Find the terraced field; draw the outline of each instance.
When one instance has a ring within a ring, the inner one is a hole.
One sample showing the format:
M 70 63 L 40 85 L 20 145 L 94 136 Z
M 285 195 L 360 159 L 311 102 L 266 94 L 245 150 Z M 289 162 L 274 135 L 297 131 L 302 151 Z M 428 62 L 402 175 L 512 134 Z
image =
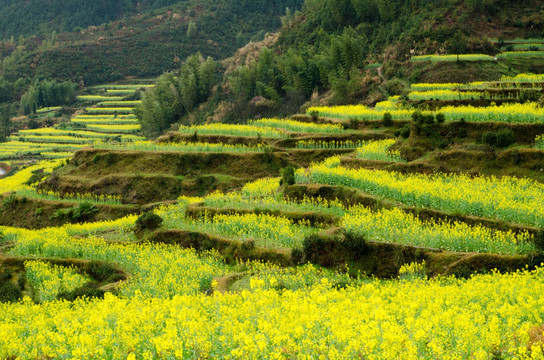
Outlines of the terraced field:
M 141 101 L 135 100 L 123 100 L 124 98 L 133 96 L 136 91 L 152 86 L 147 84 L 132 84 L 130 85 L 108 85 L 91 89 L 92 94 L 77 96 L 81 106 L 86 110 L 72 117 L 70 122 L 55 128 L 42 128 L 27 130 L 22 130 L 10 137 L 7 142 L 0 144 L 0 160 L 28 158 L 43 159 L 65 158 L 70 156 L 79 149 L 97 142 L 104 142 L 115 141 L 120 142 L 144 140 L 139 136 L 135 135 L 141 129 L 132 109 Z M 60 108 L 47 108 L 37 111 L 60 111 Z
M 215 124 L 184 126 L 152 142 L 131 133 L 139 125 L 119 99 L 105 100 L 107 96 L 125 96 L 127 89 L 109 87 L 94 100 L 99 106 L 72 119 L 86 128 L 22 131 L 23 144 L 46 144 L 48 137 L 79 139 L 81 143 L 55 142 L 60 145 L 82 147 L 70 160 L 47 160 L 0 179 L 1 199 L 0 219 L 1 265 L 4 270 L 0 294 L 0 358 L 118 358 L 347 359 L 443 359 L 542 358 L 544 230 L 543 116 L 535 103 L 522 103 L 514 96 L 508 104 L 477 106 L 480 99 L 464 98 L 465 104 L 452 104 L 420 113 L 415 102 L 431 104 L 440 93 L 411 100 L 395 97 L 372 108 L 357 106 L 311 108 L 288 119 L 259 119 L 243 125 Z M 414 92 L 522 88 L 538 83 L 538 76 L 527 74 L 490 83 L 458 84 L 413 84 Z M 5 226 L 17 216 L 21 227 Z
M 476 82 L 467 84 L 449 83 L 431 84 L 433 83 L 412 84 L 411 91 L 404 100 L 408 100 L 412 103 L 423 102 L 436 102 L 437 104 L 432 111 L 422 111 L 426 115 L 432 115 L 441 114 L 445 116 L 445 121 L 450 122 L 463 120 L 473 122 L 543 123 L 544 112 L 536 101 L 527 101 L 523 99 L 539 99 L 543 86 L 542 75 L 526 74 L 520 74 L 515 77 L 503 77 L 501 81 L 489 82 Z M 315 113 L 325 117 L 373 121 L 383 119 L 384 113 L 390 113 L 393 119 L 400 120 L 410 120 L 417 107 L 408 105 L 396 96 L 384 102 L 379 103 L 373 108 L 360 105 L 352 106 L 320 107 L 311 107 L 307 109 L 307 114 Z M 474 105 L 470 102 L 487 101 L 487 106 Z M 492 101 L 504 101 L 499 104 Z M 462 104 L 454 104 L 455 100 Z

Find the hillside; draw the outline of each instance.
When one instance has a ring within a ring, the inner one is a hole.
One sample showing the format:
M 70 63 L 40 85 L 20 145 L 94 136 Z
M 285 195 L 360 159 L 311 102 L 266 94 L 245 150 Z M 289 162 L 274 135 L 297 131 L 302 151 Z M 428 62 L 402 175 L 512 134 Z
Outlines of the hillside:
M 233 58 L 225 60 L 226 69 L 220 82 L 220 93 L 215 93 L 193 114 L 179 113 L 176 118 L 183 123 L 205 122 L 210 120 L 237 123 L 253 118 L 272 116 L 286 116 L 317 104 L 333 105 L 359 103 L 373 105 L 394 95 L 406 95 L 412 82 L 450 82 L 463 83 L 480 80 L 498 80 L 504 75 L 514 75 L 521 72 L 540 73 L 544 69 L 540 52 L 531 57 L 500 57 L 501 53 L 519 50 L 543 50 L 538 40 L 544 28 L 538 15 L 543 4 L 538 1 L 521 1 L 514 4 L 498 1 L 437 1 L 420 3 L 411 1 L 346 0 L 342 1 L 305 1 L 302 12 L 291 12 L 282 18 L 283 27 L 278 35 L 238 51 Z M 500 62 L 411 62 L 412 57 L 424 54 L 459 54 L 499 55 Z M 517 43 L 505 43 L 505 39 L 514 39 Z
M 102 1 L 85 2 L 79 1 L 45 1 L 35 0 L 29 1 L 11 0 L 0 3 L 0 12 L 4 15 L 0 21 L 0 33 L 3 39 L 14 37 L 33 35 L 40 35 L 73 31 L 76 27 L 81 28 L 99 25 L 120 19 L 125 16 L 133 15 L 139 12 L 144 12 L 171 5 L 179 1 L 174 0 L 152 1 L 146 0 L 137 2 L 129 1 L 118 1 L 114 2 Z
M 306 0 L 300 11 L 285 11 L 278 31 L 240 43 L 230 57 L 213 59 L 205 48 L 178 60 L 174 68 L 155 78 L 125 78 L 94 86 L 49 80 L 35 81 L 18 104 L 26 114 L 10 120 L 8 107 L 0 110 L 0 126 L 6 140 L 0 143 L 0 359 L 448 359 L 543 359 L 544 347 L 544 39 L 540 1 L 464 0 Z M 174 10 L 122 20 L 127 36 L 141 24 L 141 37 L 160 36 L 168 23 L 188 22 L 182 36 L 202 41 L 202 19 L 218 17 L 211 3 L 190 14 Z M 84 46 L 113 48 L 117 38 L 94 39 L 107 31 L 102 25 L 79 32 L 59 34 L 68 45 L 86 37 Z M 251 21 L 241 16 L 224 29 L 242 34 L 241 23 Z M 118 56 L 136 71 L 146 71 L 136 60 Z M 259 14 L 275 11 L 263 2 Z M 39 54 L 68 49 L 59 45 Z M 240 1 L 237 12 L 252 4 Z
M 128 77 L 147 77 L 159 75 L 165 71 L 177 68 L 186 57 L 198 52 L 218 60 L 231 56 L 237 48 L 243 45 L 252 38 L 277 29 L 280 25 L 280 18 L 285 12 L 286 7 L 297 10 L 301 5 L 301 0 L 290 0 L 253 2 L 225 1 L 219 3 L 212 1 L 171 2 L 170 7 L 147 11 L 143 10 L 167 5 L 164 1 L 145 6 L 146 2 L 138 2 L 143 9 L 131 17 L 129 12 L 122 19 L 118 16 L 112 19 L 100 17 L 103 21 L 87 27 L 80 25 L 76 31 L 53 33 L 49 32 L 36 36 L 22 37 L 16 40 L 7 38 L 0 43 L 0 57 L 2 61 L 0 68 L 0 101 L 17 100 L 36 79 L 70 80 L 84 87 Z M 124 6 L 124 2 L 91 2 L 97 6 L 108 7 Z M 63 19 L 73 20 L 71 13 L 67 10 L 55 13 Z M 36 11 L 41 11 L 40 2 L 23 2 Z M 76 14 L 94 15 L 77 6 L 73 10 Z M 99 14 L 114 12 L 109 7 L 107 12 L 99 10 Z M 88 2 L 73 2 L 81 5 Z

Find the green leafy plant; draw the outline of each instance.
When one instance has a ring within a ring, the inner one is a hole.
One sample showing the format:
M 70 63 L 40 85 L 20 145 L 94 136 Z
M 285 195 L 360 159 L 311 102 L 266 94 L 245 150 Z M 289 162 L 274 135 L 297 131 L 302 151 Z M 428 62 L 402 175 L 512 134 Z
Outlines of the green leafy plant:
M 284 168 L 281 171 L 281 173 L 282 177 L 280 181 L 280 185 L 294 185 L 295 183 L 295 168 L 291 166 Z
M 160 216 L 151 211 L 147 211 L 140 215 L 136 221 L 136 226 L 135 230 L 137 231 L 150 230 L 154 230 L 158 228 L 162 224 L 163 220 Z

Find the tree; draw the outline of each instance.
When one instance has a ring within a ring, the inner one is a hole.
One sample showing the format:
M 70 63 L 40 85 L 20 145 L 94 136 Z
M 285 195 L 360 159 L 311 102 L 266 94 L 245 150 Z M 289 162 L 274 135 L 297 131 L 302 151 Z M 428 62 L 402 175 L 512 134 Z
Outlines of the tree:
M 466 52 L 467 45 L 466 40 L 464 36 L 459 29 L 450 40 L 447 45 L 450 52 L 450 53 L 457 54 L 457 60 L 459 63 L 459 54 L 462 54 Z
M 392 0 L 376 0 L 376 3 L 381 19 L 385 21 L 386 22 L 392 22 L 395 18 L 397 16 L 396 5 Z
M 13 88 L 12 84 L 5 80 L 4 76 L 0 76 L 0 103 L 10 101 L 12 98 Z
M 195 22 L 192 20 L 191 19 L 188 25 L 186 37 L 190 39 L 194 37 L 197 31 L 197 27 Z
M 187 58 L 178 74 L 172 73 L 166 73 L 159 77 L 154 88 L 143 93 L 142 98 L 142 104 L 135 109 L 135 113 L 141 123 L 143 133 L 149 137 L 153 137 L 170 128 L 173 124 L 178 122 L 188 113 L 192 111 L 209 97 L 211 89 L 215 82 L 215 73 L 216 65 L 212 58 L 205 59 L 198 53 Z
M 0 109 L 0 142 L 3 142 L 7 140 L 7 138 L 10 134 L 11 122 L 10 118 L 11 112 L 10 105 L 5 105 L 7 106 L 2 106 Z
M 31 85 L 26 93 L 21 97 L 21 106 L 25 114 L 33 113 L 41 107 L 48 107 L 69 104 L 75 101 L 75 94 L 76 84 L 69 81 L 59 83 L 53 80 L 53 81 L 44 80 L 42 81 L 35 81 L 33 85 Z
M 354 8 L 360 22 L 372 22 L 380 20 L 380 14 L 375 0 L 352 0 L 352 5 Z

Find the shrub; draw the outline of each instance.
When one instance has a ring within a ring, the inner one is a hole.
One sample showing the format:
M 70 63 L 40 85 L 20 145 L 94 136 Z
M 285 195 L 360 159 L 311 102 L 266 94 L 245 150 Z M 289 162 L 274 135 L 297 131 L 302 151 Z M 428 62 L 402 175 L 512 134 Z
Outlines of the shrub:
M 400 129 L 399 134 L 399 135 L 406 139 L 410 136 L 410 125 L 408 124 L 406 124 Z
M 467 130 L 466 128 L 467 124 L 465 118 L 461 118 L 458 123 L 458 124 L 457 128 L 458 130 L 457 136 L 460 138 L 466 138 L 467 136 Z
M 359 127 L 360 120 L 354 118 L 350 118 L 349 121 L 349 128 L 355 130 L 357 130 Z
M 99 211 L 92 203 L 88 202 L 82 202 L 76 207 L 65 209 L 58 209 L 56 212 L 54 217 L 63 220 L 67 220 L 71 222 L 81 222 L 88 221 L 93 215 Z
M 298 248 L 295 248 L 291 250 L 291 258 L 293 263 L 299 265 L 297 264 L 301 264 L 304 260 L 304 252 L 303 250 Z
M 10 282 L 6 282 L 0 286 L 0 302 L 15 302 L 19 300 L 22 296 L 21 290 L 18 287 L 18 286 Z
M 240 245 L 240 247 L 241 251 L 246 254 L 248 254 L 255 250 L 255 242 L 253 239 L 249 239 L 245 241 Z
M 382 123 L 383 125 L 388 127 L 393 125 L 392 117 L 391 113 L 387 112 L 385 112 L 383 116 Z
M 544 229 L 540 229 L 535 235 L 534 237 L 534 241 L 536 246 L 539 251 L 544 251 Z
M 351 232 L 347 232 L 344 234 L 344 238 L 343 245 L 345 246 L 345 250 L 351 254 L 355 259 L 362 257 L 368 250 L 368 245 L 366 239 L 362 235 Z
M 12 277 L 12 274 L 10 270 L 8 269 L 4 269 L 2 273 L 0 273 L 0 285 L 2 285 L 7 282 L 9 282 Z
M 190 142 L 197 142 L 198 140 L 198 134 L 196 130 L 195 131 L 189 139 Z
M 147 211 L 140 215 L 136 221 L 136 231 L 149 230 L 154 230 L 156 229 L 162 224 L 163 220 L 160 216 L 156 214 L 151 211 Z
M 16 195 L 12 193 L 13 194 L 11 194 L 3 199 L 2 204 L 3 208 L 6 209 L 13 207 L 17 204 L 17 199 Z
M 109 264 L 104 262 L 98 261 L 92 261 L 88 263 L 86 269 L 86 273 L 94 279 L 99 282 L 115 282 L 121 279 L 116 268 Z
M 304 239 L 303 243 L 303 247 L 302 251 L 304 255 L 304 258 L 308 261 L 315 261 L 324 250 L 325 248 L 325 241 L 317 234 L 311 234 Z
M 442 113 L 438 113 L 435 118 L 437 123 L 442 124 L 445 122 L 445 115 Z
M 275 158 L 274 153 L 273 155 L 273 150 L 270 146 L 266 146 L 265 148 L 264 146 L 263 159 L 264 161 L 269 164 L 274 162 Z
M 421 111 L 417 110 L 413 112 L 411 116 L 412 120 L 415 124 L 421 125 L 423 123 L 424 117 Z
M 495 133 L 491 131 L 486 131 L 482 136 L 482 142 L 490 146 L 495 146 L 497 141 L 497 137 Z
M 515 142 L 514 133 L 509 129 L 503 129 L 496 132 L 489 131 L 485 132 L 482 136 L 482 142 L 490 146 L 501 148 L 505 148 Z
M 515 137 L 513 131 L 509 129 L 502 129 L 497 132 L 496 137 L 496 146 L 500 148 L 504 148 L 507 147 L 515 142 Z
M 0 275 L 0 302 L 14 302 L 18 301 L 21 297 L 22 293 L 19 287 L 12 282 L 13 275 L 9 269 L 5 269 Z
M 89 202 L 82 202 L 75 208 L 72 214 L 72 218 L 71 220 L 75 222 L 80 222 L 88 220 L 96 213 L 99 211 L 98 208 Z
M 521 91 L 518 97 L 519 102 L 523 103 L 528 102 L 535 102 L 539 100 L 540 98 L 540 93 L 535 91 L 528 90 L 525 90 Z
M 304 256 L 304 260 L 324 266 L 329 266 L 347 261 L 359 261 L 368 251 L 368 247 L 367 242 L 364 236 L 349 232 L 343 231 L 335 235 L 323 237 L 318 234 L 311 234 L 304 239 L 302 252 Z
M 424 124 L 426 124 L 430 125 L 434 123 L 435 118 L 433 114 L 429 114 L 427 115 L 422 115 L 422 119 Z
M 280 185 L 294 185 L 295 183 L 295 168 L 291 166 L 284 168 L 281 171 L 281 173 L 282 177 L 280 181 Z
M 23 184 L 27 185 L 31 185 L 40 181 L 47 175 L 44 171 L 45 170 L 41 168 L 39 169 L 33 170 L 32 173 L 31 177 Z

